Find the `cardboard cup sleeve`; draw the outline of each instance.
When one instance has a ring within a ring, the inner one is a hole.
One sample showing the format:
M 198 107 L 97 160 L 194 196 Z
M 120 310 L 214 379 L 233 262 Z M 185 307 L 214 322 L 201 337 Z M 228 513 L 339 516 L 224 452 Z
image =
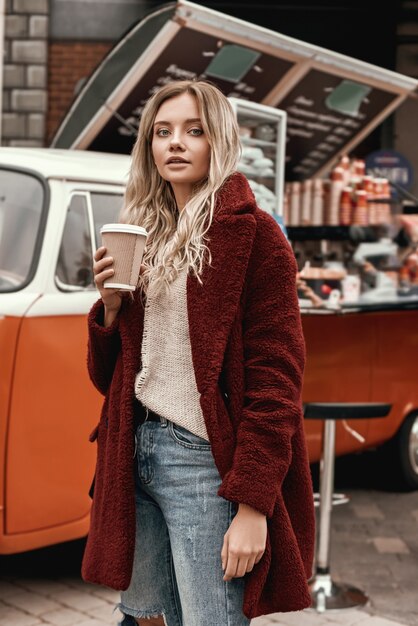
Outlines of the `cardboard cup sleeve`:
M 134 291 L 137 286 L 140 273 L 140 269 L 147 237 L 147 232 L 143 227 L 127 224 L 106 224 L 101 228 L 102 244 L 107 248 L 106 256 L 111 256 L 114 260 L 113 268 L 115 274 L 110 278 L 104 281 L 104 287 L 130 291 Z

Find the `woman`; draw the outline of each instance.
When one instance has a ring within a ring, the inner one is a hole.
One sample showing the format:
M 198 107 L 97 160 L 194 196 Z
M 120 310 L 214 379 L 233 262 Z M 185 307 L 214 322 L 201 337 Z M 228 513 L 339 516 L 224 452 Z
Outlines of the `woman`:
M 99 442 L 90 531 L 82 568 L 84 579 L 122 590 L 119 607 L 124 615 L 123 624 L 167 624 L 171 626 L 246 626 L 252 617 L 273 612 L 299 610 L 311 604 L 306 581 L 311 572 L 314 537 L 313 498 L 303 430 L 300 396 L 304 363 L 304 346 L 295 286 L 296 266 L 293 253 L 275 221 L 257 207 L 246 179 L 235 170 L 239 153 L 239 137 L 234 114 L 229 102 L 217 88 L 203 81 L 183 81 L 164 86 L 148 101 L 141 119 L 121 221 L 143 225 L 149 233 L 140 279 L 133 300 L 120 292 L 103 288 L 103 281 L 113 275 L 112 260 L 101 247 L 95 254 L 94 275 L 101 297 L 89 314 L 89 371 L 94 385 L 106 396 L 100 421 L 90 438 Z

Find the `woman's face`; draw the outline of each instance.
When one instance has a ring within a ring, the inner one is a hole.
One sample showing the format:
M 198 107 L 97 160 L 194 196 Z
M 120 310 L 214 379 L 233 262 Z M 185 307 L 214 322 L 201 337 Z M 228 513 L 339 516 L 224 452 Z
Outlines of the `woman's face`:
M 174 190 L 179 189 L 191 191 L 193 184 L 203 179 L 208 175 L 210 159 L 210 147 L 202 126 L 196 98 L 187 92 L 167 100 L 160 106 L 155 119 L 153 131 L 152 146 L 152 153 L 158 171 L 162 178 L 171 183 Z

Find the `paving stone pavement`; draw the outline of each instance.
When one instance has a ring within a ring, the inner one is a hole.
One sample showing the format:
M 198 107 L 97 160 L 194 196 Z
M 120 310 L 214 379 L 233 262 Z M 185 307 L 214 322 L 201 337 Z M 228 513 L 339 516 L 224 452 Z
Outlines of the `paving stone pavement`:
M 368 605 L 359 609 L 331 611 L 319 615 L 315 610 L 265 616 L 252 620 L 252 626 L 362 626 L 418 626 L 418 492 L 410 493 L 387 492 L 380 486 L 360 489 L 351 483 L 346 492 L 351 497 L 350 503 L 334 508 L 331 555 L 331 567 L 334 580 L 355 585 L 366 592 L 370 599 Z M 83 583 L 79 575 L 80 561 L 84 543 L 80 541 L 25 554 L 0 557 L 0 626 L 37 626 L 43 624 L 58 626 L 115 626 L 121 616 L 114 608 L 119 594 L 109 589 Z M 218 626 L 209 621 L 204 626 Z

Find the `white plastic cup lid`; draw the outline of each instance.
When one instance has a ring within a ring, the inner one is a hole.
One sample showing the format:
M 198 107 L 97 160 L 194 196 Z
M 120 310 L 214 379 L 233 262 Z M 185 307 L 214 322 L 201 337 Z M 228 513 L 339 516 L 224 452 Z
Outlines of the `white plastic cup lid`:
M 116 232 L 123 233 L 127 233 L 140 235 L 147 236 L 147 232 L 145 228 L 136 225 L 117 223 L 111 223 L 103 225 L 100 231 L 102 233 Z

